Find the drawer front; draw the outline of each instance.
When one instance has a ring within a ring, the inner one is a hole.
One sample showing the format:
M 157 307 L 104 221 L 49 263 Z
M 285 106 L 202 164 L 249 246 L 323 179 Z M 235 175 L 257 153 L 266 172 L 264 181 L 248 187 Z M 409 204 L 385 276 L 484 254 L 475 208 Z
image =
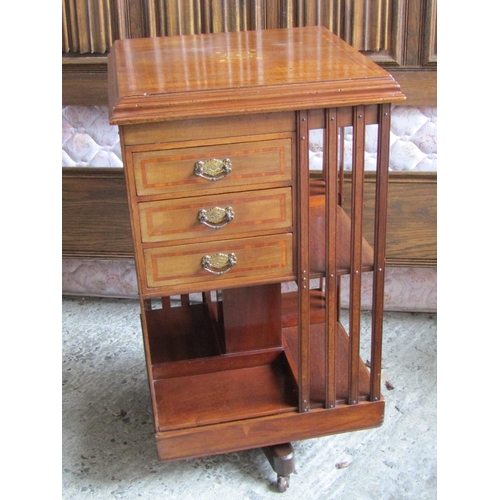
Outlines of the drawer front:
M 196 285 L 198 289 L 223 287 L 232 284 L 235 278 L 239 286 L 253 284 L 272 279 L 290 279 L 293 271 L 292 244 L 292 234 L 286 233 L 280 235 L 264 236 L 253 238 L 244 238 L 166 247 L 145 249 L 144 256 L 146 271 L 146 283 L 148 288 L 169 286 L 169 292 L 188 286 Z
M 132 160 L 137 196 L 168 194 L 172 197 L 207 192 L 237 188 L 243 189 L 247 186 L 261 185 L 265 183 L 290 181 L 292 177 L 291 160 L 291 138 L 286 138 L 253 142 L 155 151 L 132 152 Z
M 227 194 L 221 194 L 172 200 L 138 203 L 142 242 L 147 243 L 163 242 L 167 241 L 175 244 L 180 241 L 190 240 L 200 238 L 207 240 L 219 238 L 223 239 L 251 231 L 271 231 L 275 232 L 292 227 L 292 195 L 291 188 L 279 188 L 273 189 Z

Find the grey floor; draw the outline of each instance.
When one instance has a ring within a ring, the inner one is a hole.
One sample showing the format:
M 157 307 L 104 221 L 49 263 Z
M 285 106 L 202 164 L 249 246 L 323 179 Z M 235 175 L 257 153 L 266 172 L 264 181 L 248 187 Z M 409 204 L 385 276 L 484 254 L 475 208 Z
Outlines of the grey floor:
M 384 322 L 383 391 L 386 402 L 385 422 L 380 428 L 294 443 L 297 473 L 292 475 L 289 490 L 281 494 L 275 491 L 276 476 L 260 449 L 164 464 L 157 460 L 139 320 L 139 304 L 136 300 L 63 297 L 62 309 L 63 371 L 62 495 L 64 499 L 200 499 L 255 500 L 273 498 L 340 500 L 437 499 L 436 414 L 436 315 L 429 313 L 408 313 L 386 312 Z

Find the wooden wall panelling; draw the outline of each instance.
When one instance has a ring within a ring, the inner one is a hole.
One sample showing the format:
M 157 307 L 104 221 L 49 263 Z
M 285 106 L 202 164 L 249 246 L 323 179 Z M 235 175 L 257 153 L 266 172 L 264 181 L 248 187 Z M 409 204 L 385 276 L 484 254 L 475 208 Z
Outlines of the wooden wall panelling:
M 114 10 L 114 0 L 63 0 L 62 4 L 63 20 L 63 52 L 86 53 L 97 53 L 104 54 L 109 50 L 115 37 L 115 31 L 113 28 L 113 23 L 116 16 Z
M 403 62 L 401 48 L 404 44 L 405 30 L 402 21 L 405 9 L 405 0 L 375 0 L 370 2 L 353 2 L 351 16 L 346 20 L 347 26 L 351 25 L 349 31 L 345 33 L 344 37 L 350 44 L 370 57 L 375 61 L 386 66 L 401 66 Z
M 62 184 L 63 197 L 62 202 L 62 241 L 63 257 L 74 258 L 86 257 L 97 258 L 133 258 L 134 254 L 124 175 L 122 168 L 84 168 L 68 167 L 63 169 Z
M 389 178 L 388 195 L 387 240 L 386 257 L 387 265 L 409 267 L 435 267 L 437 263 L 437 174 L 429 172 L 390 172 Z M 375 194 L 375 172 L 366 172 L 365 199 L 363 226 L 364 236 L 369 243 L 373 243 L 374 206 Z M 345 184 L 345 208 L 349 213 L 350 199 L 350 173 L 346 173 Z
M 76 55 L 97 54 L 108 54 L 114 39 L 144 37 L 150 34 L 148 27 L 149 21 L 147 17 L 147 3 L 142 0 L 62 0 L 62 54 Z M 149 4 L 155 0 L 148 0 Z
M 80 59 L 85 59 L 85 63 L 81 60 L 79 64 L 72 64 L 71 60 L 63 58 L 62 73 L 62 101 L 63 105 L 73 105 L 77 106 L 94 105 L 108 106 L 108 98 L 107 66 L 105 58 L 91 57 Z
M 116 33 L 115 39 L 136 38 L 151 36 L 149 27 L 150 23 L 148 12 L 148 5 L 151 0 L 113 0 L 115 7 L 116 16 L 114 26 Z
M 404 66 L 410 68 L 422 68 L 424 67 L 435 68 L 437 61 L 437 13 L 436 0 L 406 0 L 407 4 L 404 21 L 406 34 L 404 48 Z
M 266 0 L 242 0 L 238 1 L 230 0 L 147 0 L 146 4 L 147 16 L 148 36 L 165 36 L 250 30 L 265 28 L 266 10 Z M 273 7 L 277 2 L 272 2 Z
M 387 229 L 388 233 L 386 255 L 387 264 L 391 266 L 426 267 L 437 267 L 437 174 L 433 173 L 413 172 L 391 172 L 389 176 Z
M 419 52 L 420 32 L 432 29 L 435 9 L 435 0 L 424 2 L 413 0 L 373 0 L 368 3 L 351 0 L 144 0 L 63 0 L 63 53 L 104 53 L 108 51 L 114 39 L 147 36 L 160 36 L 315 25 L 324 25 L 359 50 L 363 51 L 381 62 L 401 64 L 400 47 L 404 45 L 411 54 Z M 411 40 L 407 41 L 403 39 L 405 31 Z M 414 55 L 407 57 L 413 65 Z
M 425 70 L 423 71 L 417 70 L 395 69 L 390 71 L 401 87 L 401 91 L 407 96 L 404 106 L 437 106 L 437 72 Z
M 437 64 L 437 0 L 426 0 L 426 7 L 424 25 L 425 27 L 422 38 L 422 43 L 423 47 L 421 65 L 426 66 L 431 66 L 435 67 Z

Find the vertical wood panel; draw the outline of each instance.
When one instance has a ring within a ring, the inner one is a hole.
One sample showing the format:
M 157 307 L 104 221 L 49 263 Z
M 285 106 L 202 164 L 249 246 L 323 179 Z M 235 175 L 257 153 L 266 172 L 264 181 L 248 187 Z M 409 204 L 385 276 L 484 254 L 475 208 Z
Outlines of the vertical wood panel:
M 379 105 L 379 126 L 378 137 L 375 206 L 374 259 L 372 309 L 371 355 L 370 382 L 370 401 L 379 401 L 381 397 L 382 342 L 384 299 L 385 266 L 387 223 L 388 193 L 388 181 L 390 138 L 390 116 L 391 108 L 390 104 Z
M 421 59 L 422 43 L 421 43 L 423 27 L 422 26 L 422 22 L 416 22 L 416 20 L 422 20 L 425 9 L 425 3 L 420 0 L 407 0 L 407 2 L 404 23 L 405 21 L 405 29 L 409 35 L 406 39 L 404 55 L 404 64 L 411 66 L 415 66 L 419 64 Z
M 365 106 L 355 106 L 353 114 L 353 140 L 351 214 L 350 286 L 349 301 L 349 338 L 348 389 L 349 394 L 348 399 L 349 404 L 357 404 L 359 400 L 359 365 L 360 343 L 361 309 L 361 284 L 362 250 L 363 209 L 364 187 L 364 162 L 365 140 Z
M 62 5 L 62 51 L 66 53 L 70 51 L 71 46 L 70 21 L 70 14 L 69 10 L 67 6 L 67 2 L 63 0 Z
M 62 11 L 63 17 L 62 21 L 63 29 L 63 52 L 96 53 L 105 53 L 111 45 L 114 36 L 113 23 L 115 17 L 112 0 L 64 0 Z
M 297 150 L 298 172 L 297 206 L 298 210 L 298 229 L 297 234 L 298 262 L 297 281 L 299 289 L 298 297 L 299 317 L 298 327 L 299 337 L 299 372 L 298 379 L 299 401 L 299 412 L 306 412 L 310 410 L 310 304 L 309 290 L 310 274 L 309 249 L 309 158 L 308 139 L 309 135 L 308 114 L 306 110 L 297 112 L 297 121 L 298 139 Z
M 325 362 L 325 408 L 334 408 L 336 399 L 336 368 L 335 364 L 336 340 L 339 301 L 338 294 L 340 281 L 337 276 L 336 270 L 337 256 L 336 233 L 337 223 L 338 187 L 338 142 L 337 109 L 327 109 L 325 120 L 325 146 L 323 172 L 326 188 L 326 219 L 325 223 L 326 259 L 325 281 L 326 285 L 326 315 L 325 336 L 326 340 L 325 351 L 326 355 Z
M 111 45 L 113 40 L 112 33 L 112 25 L 111 0 L 90 0 L 90 10 L 89 14 L 90 26 L 90 44 L 92 53 L 105 53 Z
M 427 0 L 425 18 L 424 22 L 425 24 L 424 36 L 422 38 L 423 48 L 421 65 L 437 64 L 437 4 L 436 0 Z
M 89 39 L 90 35 L 89 16 L 89 12 L 87 8 L 87 4 L 86 0 L 76 0 L 76 24 L 74 27 L 74 31 L 77 35 L 77 40 L 78 46 L 81 52 L 90 52 L 90 46 Z

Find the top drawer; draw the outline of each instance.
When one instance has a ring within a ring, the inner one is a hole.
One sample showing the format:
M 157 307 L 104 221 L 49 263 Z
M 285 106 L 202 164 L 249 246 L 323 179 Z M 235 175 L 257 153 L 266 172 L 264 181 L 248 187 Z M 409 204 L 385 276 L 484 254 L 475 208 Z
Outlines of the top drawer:
M 264 183 L 286 182 L 292 180 L 291 153 L 291 138 L 278 139 L 184 148 L 141 151 L 131 151 L 133 170 L 137 196 L 167 194 L 171 197 L 182 196 L 186 194 L 203 194 L 211 192 L 250 188 L 256 185 L 260 186 Z

